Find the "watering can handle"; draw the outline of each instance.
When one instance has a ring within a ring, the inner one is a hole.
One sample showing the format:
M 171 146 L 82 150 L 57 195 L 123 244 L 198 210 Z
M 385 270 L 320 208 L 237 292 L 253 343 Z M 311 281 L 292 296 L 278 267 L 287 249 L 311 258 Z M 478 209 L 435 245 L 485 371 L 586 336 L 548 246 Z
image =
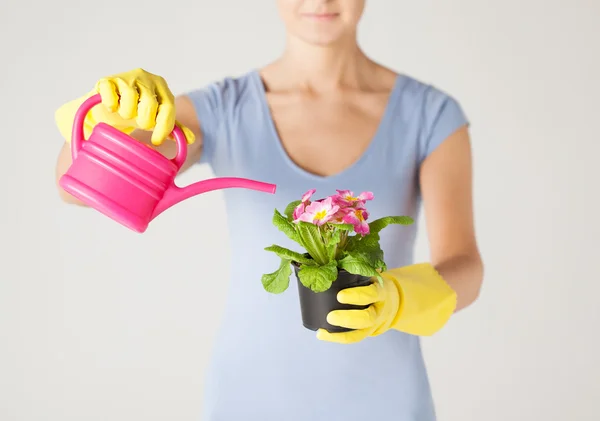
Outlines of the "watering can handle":
M 77 111 L 74 119 L 72 132 L 71 147 L 72 160 L 74 161 L 83 144 L 84 138 L 84 127 L 85 119 L 89 111 L 95 106 L 101 103 L 102 99 L 100 94 L 95 94 L 84 101 Z M 175 126 L 171 134 L 175 139 L 177 147 L 177 154 L 172 160 L 179 170 L 187 158 L 187 141 L 185 135 L 179 126 Z

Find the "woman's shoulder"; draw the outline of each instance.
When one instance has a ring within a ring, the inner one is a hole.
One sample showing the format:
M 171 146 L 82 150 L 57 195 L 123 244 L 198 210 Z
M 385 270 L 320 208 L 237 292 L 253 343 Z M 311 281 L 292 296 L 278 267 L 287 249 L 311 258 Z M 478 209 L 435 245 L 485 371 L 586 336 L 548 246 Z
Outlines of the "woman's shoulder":
M 256 88 L 255 71 L 249 71 L 238 75 L 222 77 L 211 81 L 196 89 L 187 92 L 186 95 L 193 99 L 206 101 L 212 103 L 215 107 L 223 109 L 234 107 L 244 100 L 248 98 L 250 93 Z
M 440 88 L 433 84 L 405 74 L 399 74 L 400 98 L 399 116 L 408 126 L 418 129 L 414 132 L 419 133 L 419 142 L 421 153 L 420 162 L 427 156 L 452 133 L 462 126 L 469 124 L 468 118 L 459 102 L 454 96 L 444 89 Z
M 439 87 L 434 84 L 404 73 L 398 73 L 398 79 L 396 87 L 396 117 L 408 124 L 424 127 L 432 127 L 440 117 L 445 114 L 451 114 L 458 120 L 466 120 L 463 109 L 458 99 L 448 91 Z
M 420 104 L 426 110 L 432 107 L 434 108 L 449 101 L 458 102 L 454 95 L 445 89 L 438 86 L 433 83 L 424 81 L 424 80 L 405 73 L 398 73 L 398 80 L 400 87 L 399 92 L 400 96 L 405 103 L 411 103 L 414 105 Z
M 251 70 L 237 75 L 232 75 L 223 77 L 212 82 L 213 89 L 217 89 L 225 96 L 231 98 L 239 98 L 251 92 L 255 87 L 257 74 L 255 70 Z

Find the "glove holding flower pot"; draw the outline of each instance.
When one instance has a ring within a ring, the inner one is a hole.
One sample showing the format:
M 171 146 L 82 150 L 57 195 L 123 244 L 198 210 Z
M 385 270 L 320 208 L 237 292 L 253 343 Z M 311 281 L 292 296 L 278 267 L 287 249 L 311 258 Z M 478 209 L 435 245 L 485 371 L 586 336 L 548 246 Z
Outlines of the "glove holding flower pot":
M 368 223 L 369 214 L 366 203 L 374 198 L 373 193 L 364 192 L 355 197 L 352 191 L 337 190 L 337 194 L 319 200 L 311 201 L 313 194 L 317 191 L 313 189 L 304 194 L 302 198 L 289 204 L 283 214 L 276 209 L 273 218 L 274 225 L 305 249 L 306 253 L 300 253 L 274 245 L 265 249 L 275 253 L 281 258 L 281 265 L 275 272 L 263 275 L 262 282 L 266 291 L 273 293 L 283 293 L 289 285 L 289 277 L 294 270 L 298 284 L 303 326 L 311 330 L 325 329 L 329 332 L 345 332 L 353 329 L 332 325 L 327 320 L 328 315 L 332 310 L 366 309 L 368 305 L 358 305 L 339 303 L 338 292 L 346 288 L 372 285 L 373 279 L 382 283 L 381 272 L 387 270 L 379 243 L 379 232 L 389 224 L 413 224 L 412 218 L 405 216 L 387 217 Z
M 281 264 L 274 272 L 262 275 L 262 283 L 265 290 L 276 295 L 287 290 L 293 269 L 298 284 L 302 323 L 308 329 L 316 331 L 319 339 L 333 342 L 346 343 L 358 342 L 369 336 L 376 336 L 392 329 L 415 335 L 431 335 L 444 326 L 456 308 L 456 293 L 430 263 L 422 263 L 389 270 L 386 265 L 380 243 L 380 232 L 390 224 L 410 225 L 415 222 L 410 216 L 387 216 L 369 222 L 368 202 L 374 199 L 372 192 L 364 192 L 356 196 L 350 190 L 338 190 L 334 195 L 313 201 L 314 189 L 305 193 L 301 199 L 288 204 L 283 214 L 275 209 L 272 223 L 289 238 L 300 245 L 306 252 L 300 253 L 274 244 L 264 249 L 278 255 Z

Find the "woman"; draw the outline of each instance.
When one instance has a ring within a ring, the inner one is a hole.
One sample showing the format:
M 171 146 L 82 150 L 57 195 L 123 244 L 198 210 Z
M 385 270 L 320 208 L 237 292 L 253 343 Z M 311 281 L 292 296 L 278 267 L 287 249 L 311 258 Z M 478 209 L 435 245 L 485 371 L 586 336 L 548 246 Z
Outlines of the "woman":
M 472 212 L 470 143 L 465 115 L 456 100 L 439 90 L 391 70 L 369 59 L 357 45 L 357 28 L 365 0 L 278 0 L 278 6 L 287 29 L 287 46 L 281 58 L 263 68 L 235 78 L 227 78 L 174 99 L 164 79 L 139 69 L 102 79 L 92 93 L 100 92 L 105 107 L 97 107 L 86 121 L 88 130 L 100 120 L 126 131 L 170 157 L 175 154 L 173 141 L 163 142 L 176 123 L 183 127 L 190 144 L 186 168 L 199 161 L 210 165 L 217 176 L 241 176 L 278 184 L 276 196 L 236 189 L 225 191 L 233 252 L 229 298 L 206 381 L 205 421 L 259 420 L 263 421 L 362 420 L 434 421 L 435 415 L 426 370 L 422 359 L 419 337 L 439 330 L 451 314 L 471 304 L 478 295 L 482 279 L 482 265 L 475 239 Z M 417 227 L 389 227 L 382 233 L 382 246 L 390 272 L 382 286 L 355 288 L 339 300 L 372 304 L 367 310 L 330 314 L 329 323 L 358 329 L 350 333 L 332 334 L 321 330 L 317 334 L 302 327 L 294 283 L 286 294 L 272 296 L 264 291 L 259 278 L 277 266 L 277 258 L 263 250 L 268 244 L 285 244 L 285 239 L 271 224 L 271 214 L 313 187 L 323 196 L 341 189 L 375 192 L 375 200 L 368 205 L 372 216 L 410 215 L 416 218 L 423 200 L 431 252 L 431 263 L 414 265 L 411 256 Z M 63 106 L 55 116 L 66 141 L 56 169 L 59 178 L 70 165 L 69 138 L 73 114 L 82 98 Z M 62 199 L 70 203 L 81 203 L 61 190 Z M 417 294 L 415 284 L 427 291 Z

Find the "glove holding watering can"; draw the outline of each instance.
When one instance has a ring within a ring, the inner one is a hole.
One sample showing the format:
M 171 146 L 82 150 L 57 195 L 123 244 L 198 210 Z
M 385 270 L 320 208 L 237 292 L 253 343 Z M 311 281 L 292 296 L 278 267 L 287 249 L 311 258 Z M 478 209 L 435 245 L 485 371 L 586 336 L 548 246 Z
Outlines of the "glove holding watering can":
M 69 145 L 70 163 L 57 182 L 64 192 L 90 207 L 138 233 L 144 232 L 152 220 L 177 203 L 197 195 L 220 189 L 239 188 L 274 194 L 276 189 L 275 184 L 237 177 L 220 177 L 198 181 L 184 187 L 177 186 L 174 179 L 182 169 L 188 158 L 188 145 L 196 141 L 192 131 L 175 120 L 175 100 L 163 78 L 139 69 L 99 80 L 91 95 L 66 104 L 56 112 L 57 125 Z M 151 143 L 156 146 L 172 135 L 176 151 L 175 157 L 170 158 L 129 134 L 136 129 L 152 130 Z M 191 118 L 187 124 L 193 124 Z
M 67 143 L 71 143 L 72 127 L 75 114 L 84 101 L 97 94 L 102 96 L 102 106 L 96 106 L 87 115 L 84 121 L 84 132 L 86 139 L 97 124 L 103 122 L 125 133 L 129 134 L 136 129 L 153 130 L 151 141 L 153 145 L 159 146 L 171 133 L 175 126 L 181 128 L 189 145 L 196 140 L 192 131 L 175 120 L 175 99 L 166 82 L 163 78 L 138 68 L 130 71 L 103 78 L 97 82 L 95 88 L 85 96 L 66 103 L 56 111 L 55 116 L 56 124 Z

